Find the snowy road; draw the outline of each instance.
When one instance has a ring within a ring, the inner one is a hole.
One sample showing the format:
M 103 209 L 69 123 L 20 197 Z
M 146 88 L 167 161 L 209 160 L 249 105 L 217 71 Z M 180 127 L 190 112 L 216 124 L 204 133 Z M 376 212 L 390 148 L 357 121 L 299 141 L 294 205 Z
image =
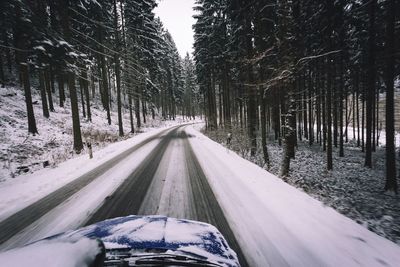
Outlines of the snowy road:
M 87 185 L 103 174 L 108 170 L 113 167 L 123 159 L 148 143 L 161 136 L 162 132 L 158 135 L 151 137 L 127 150 L 96 168 L 83 175 L 43 198 L 11 216 L 0 222 L 0 240 L 0 244 L 6 241 L 33 222 L 37 220 L 52 209 L 56 207 Z
M 143 162 L 104 203 L 89 220 L 86 224 L 90 224 L 110 218 L 133 214 L 146 215 L 165 215 L 177 218 L 191 219 L 209 223 L 217 227 L 223 234 L 230 245 L 237 253 L 242 266 L 248 266 L 231 229 L 213 193 L 188 141 L 191 136 L 185 133 L 184 126 L 173 130 L 164 136 L 159 144 L 146 158 Z
M 6 229 L 0 232 L 0 241 L 2 250 L 25 244 L 52 234 L 90 224 L 109 218 L 134 214 L 149 215 L 154 214 L 165 215 L 177 218 L 191 219 L 210 223 L 216 226 L 223 234 L 231 246 L 237 253 L 242 266 L 247 266 L 244 256 L 203 172 L 192 149 L 188 140 L 191 136 L 186 134 L 183 126 L 164 131 L 143 141 L 103 164 L 6 219 L 0 223 L 0 229 Z M 129 164 L 127 158 L 139 153 L 143 156 L 139 163 L 136 158 L 132 171 L 117 183 L 112 186 L 114 190 L 100 190 L 102 177 L 117 175 L 113 169 L 128 169 L 122 164 Z M 86 202 L 85 197 L 97 193 L 99 202 L 90 204 L 86 208 L 77 207 L 78 203 Z M 77 209 L 84 210 L 77 213 Z
M 392 242 L 373 233 L 295 188 L 285 183 L 280 179 L 209 139 L 190 126 L 177 126 L 140 139 L 106 161 L 45 197 L 0 222 L 0 249 L 6 249 L 25 244 L 41 238 L 108 218 L 132 214 L 156 214 L 202 221 L 215 225 L 223 234 L 232 248 L 236 251 L 243 266 L 399 266 L 400 258 L 400 247 Z

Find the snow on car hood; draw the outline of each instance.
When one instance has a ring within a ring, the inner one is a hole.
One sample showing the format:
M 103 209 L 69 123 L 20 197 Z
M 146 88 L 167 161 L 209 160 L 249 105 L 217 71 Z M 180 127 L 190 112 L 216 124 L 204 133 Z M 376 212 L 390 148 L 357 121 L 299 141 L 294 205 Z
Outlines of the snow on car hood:
M 126 248 L 142 253 L 148 249 L 163 249 L 166 253 L 194 257 L 228 267 L 238 267 L 239 265 L 236 254 L 228 245 L 221 233 L 213 226 L 208 224 L 194 221 L 177 219 L 161 216 L 128 216 L 103 221 L 77 230 L 67 232 L 41 240 L 26 246 L 0 253 L 0 266 L 11 266 L 56 266 L 60 267 L 79 266 L 89 266 L 101 252 L 102 246 L 97 240 L 101 240 L 107 250 Z
M 130 216 L 117 218 L 104 221 L 73 231 L 66 233 L 56 238 L 78 239 L 82 236 L 101 239 L 107 249 L 120 248 L 129 248 L 137 250 L 143 250 L 155 248 L 160 249 L 164 249 L 171 253 L 196 256 L 224 266 L 239 266 L 236 254 L 228 245 L 221 233 L 213 226 L 208 224 L 195 221 L 176 219 L 163 216 L 135 216 Z

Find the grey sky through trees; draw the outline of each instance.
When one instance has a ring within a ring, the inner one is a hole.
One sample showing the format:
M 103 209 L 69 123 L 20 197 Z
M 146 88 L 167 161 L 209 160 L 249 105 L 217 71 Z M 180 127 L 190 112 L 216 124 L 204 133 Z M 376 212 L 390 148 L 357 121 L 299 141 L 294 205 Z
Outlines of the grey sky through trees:
M 192 53 L 193 51 L 193 34 L 192 25 L 196 22 L 192 17 L 194 13 L 193 8 L 194 4 L 194 0 L 162 0 L 158 2 L 158 7 L 154 11 L 156 15 L 160 17 L 165 27 L 171 34 L 175 42 L 179 52 L 183 58 L 187 52 Z

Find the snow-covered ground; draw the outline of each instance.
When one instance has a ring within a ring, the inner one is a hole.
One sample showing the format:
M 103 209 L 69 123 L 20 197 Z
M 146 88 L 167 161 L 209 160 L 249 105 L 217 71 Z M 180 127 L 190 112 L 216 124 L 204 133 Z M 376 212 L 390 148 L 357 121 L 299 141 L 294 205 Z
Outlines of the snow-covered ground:
M 32 174 L 22 175 L 14 179 L 10 179 L 4 182 L 0 183 L 0 220 L 18 211 L 59 188 L 71 181 L 99 166 L 110 159 L 148 138 L 157 134 L 171 127 L 168 126 L 140 134 L 134 138 L 112 144 L 94 154 L 94 159 L 89 159 L 88 155 L 83 155 L 60 164 L 59 167 L 42 169 Z M 125 174 L 136 167 L 155 146 L 160 141 L 157 139 L 140 148 L 134 155 L 129 156 L 120 164 L 112 168 L 88 186 L 90 187 L 97 186 L 103 190 L 112 190 L 126 177 Z M 73 214 L 83 209 L 88 202 L 93 201 L 93 195 L 89 195 L 90 199 L 80 203 L 77 211 L 70 210 L 67 214 Z M 64 223 L 68 224 L 68 219 L 63 218 Z M 73 220 L 80 219 L 75 216 L 71 216 Z M 99 191 L 97 197 L 104 196 Z M 107 191 L 102 193 L 107 195 Z M 82 194 L 80 191 L 77 195 Z
M 118 137 L 118 127 L 115 112 L 112 112 L 112 125 L 108 125 L 105 112 L 101 110 L 96 101 L 92 105 L 92 123 L 87 122 L 84 118 L 81 118 L 83 136 L 92 138 L 94 158 L 90 160 L 86 150 L 79 155 L 73 153 L 72 146 L 73 142 L 71 133 L 72 125 L 68 99 L 65 108 L 60 108 L 55 102 L 55 112 L 51 112 L 49 120 L 43 117 L 40 103 L 34 106 L 39 135 L 34 136 L 28 135 L 24 97 L 22 91 L 15 87 L 0 88 L 0 104 L 3 108 L 0 111 L 0 220 L 1 220 L 70 182 L 78 177 L 102 164 L 132 146 L 174 125 L 180 124 L 185 121 L 178 117 L 176 121 L 149 120 L 135 135 L 129 133 L 129 118 L 125 116 L 124 121 L 126 136 L 122 138 Z M 33 91 L 33 100 L 40 102 L 38 93 Z M 44 168 L 42 163 L 45 159 L 49 161 L 50 166 Z
M 188 131 L 195 138 L 190 138 L 190 142 L 225 214 L 251 266 L 399 266 L 400 260 L 400 247 L 394 243 L 370 231 L 303 192 L 286 183 L 277 177 L 222 146 L 195 130 Z
M 400 196 L 394 196 L 383 192 L 385 180 L 385 162 L 384 139 L 384 132 L 380 137 L 380 146 L 373 154 L 373 169 L 364 168 L 364 159 L 365 155 L 352 139 L 352 128 L 349 132 L 349 143 L 345 145 L 345 157 L 339 157 L 337 147 L 333 151 L 333 165 L 334 169 L 330 172 L 326 171 L 326 154 L 317 143 L 310 147 L 306 141 L 298 143 L 298 147 L 296 151 L 296 158 L 291 161 L 291 169 L 290 176 L 285 178 L 285 181 L 294 186 L 301 189 L 313 197 L 321 201 L 326 205 L 331 207 L 372 231 L 395 242 L 400 245 Z M 231 148 L 236 151 L 243 157 L 265 168 L 261 150 L 257 151 L 257 156 L 252 158 L 248 152 L 245 133 L 240 134 L 238 129 L 233 136 Z M 269 172 L 279 176 L 283 150 L 274 139 L 268 139 L 268 147 L 271 164 Z M 217 132 L 207 132 L 208 136 L 221 143 L 225 142 L 227 134 L 221 130 Z
M 38 91 L 33 88 L 32 93 L 34 105 L 34 111 L 39 134 L 35 135 L 28 135 L 28 130 L 26 112 L 26 108 L 23 91 L 17 87 L 0 88 L 0 140 L 0 183 L 23 174 L 31 173 L 44 168 L 44 162 L 49 163 L 49 167 L 56 167 L 59 163 L 80 156 L 73 152 L 72 121 L 70 110 L 70 103 L 68 97 L 64 108 L 59 107 L 58 102 L 58 97 L 53 96 L 55 112 L 50 112 L 50 119 L 43 118 L 40 96 Z M 119 137 L 117 115 L 115 111 L 111 111 L 112 124 L 108 125 L 106 116 L 106 112 L 102 109 L 99 99 L 94 99 L 91 104 L 92 118 L 92 122 L 88 122 L 81 114 L 81 124 L 83 140 L 84 142 L 90 137 L 94 153 L 98 150 L 106 146 L 111 143 L 127 139 L 134 135 L 130 133 L 129 110 L 124 110 L 123 122 L 125 133 L 125 137 Z M 154 128 L 163 127 L 184 121 L 180 117 L 175 121 L 163 121 L 158 117 L 153 121 L 149 115 L 146 122 L 141 129 L 135 129 L 138 133 L 142 133 Z M 87 154 L 86 149 L 80 154 Z
M 157 138 L 144 145 L 69 198 L 61 204 L 43 216 L 38 220 L 33 222 L 25 229 L 1 245 L 0 249 L 3 250 L 26 244 L 64 231 L 76 229 L 84 224 L 109 195 L 110 196 L 145 159 L 160 142 L 161 138 Z M 67 161 L 52 169 L 47 168 L 30 175 L 26 175 L 0 183 L 0 220 L 1 220 L 18 211 L 80 176 L 90 171 L 124 151 L 165 130 L 164 136 L 175 126 L 168 126 L 140 134 L 130 139 L 112 144 L 97 152 L 94 159 L 90 159 L 85 155 Z M 169 145 L 159 165 L 151 186 L 144 202 L 146 205 L 141 208 L 138 214 L 160 214 L 184 218 L 191 218 L 188 214 L 190 213 L 188 195 L 186 176 L 183 151 L 182 138 L 174 138 Z M 55 181 L 54 177 L 61 177 Z
M 192 126 L 188 126 L 184 128 L 189 137 L 189 141 L 237 240 L 251 266 L 397 266 L 400 261 L 400 246 L 370 231 L 303 192 L 282 181 L 277 177 L 206 137 Z M 115 166 L 57 207 L 32 224 L 20 234 L 3 244 L 2 250 L 9 245 L 22 244 L 62 231 L 76 228 L 84 222 L 107 195 L 117 188 L 130 172 L 136 168 L 158 143 L 159 138 L 148 143 Z M 25 184 L 20 186 L 5 188 L 0 193 L 1 198 L 7 190 L 23 191 L 32 186 L 37 188 L 19 198 L 27 198 L 30 193 L 32 201 L 59 186 L 38 177 L 51 177 L 50 172 L 58 173 L 66 171 L 71 179 L 100 164 L 113 155 L 117 154 L 146 138 L 161 131 L 160 129 L 109 146 L 96 154 L 100 157 L 89 166 L 85 166 L 89 161 L 85 155 L 68 161 L 53 169 L 45 169 L 37 173 L 37 179 L 27 179 Z M 165 154 L 165 160 L 171 159 L 165 172 L 165 185 L 160 198 L 160 207 L 157 212 L 162 213 L 169 211 L 162 208 L 165 203 L 171 201 L 170 196 L 165 195 L 165 191 L 173 192 L 172 187 L 185 188 L 184 184 L 172 186 L 173 177 L 187 171 L 174 171 L 172 165 L 178 165 L 182 148 L 181 142 L 179 138 L 170 145 Z M 8 213 L 12 213 L 12 203 L 8 202 L 4 207 L 10 206 Z M 42 183 L 50 186 L 40 193 Z M 7 195 L 0 203 L 7 201 Z M 21 199 L 21 206 L 27 205 Z M 75 168 L 74 164 L 81 164 Z M 20 200 L 14 198 L 15 203 Z M 175 205 L 178 210 L 180 205 Z
M 21 233 L 11 239 L 0 247 L 4 248 L 11 246 L 21 245 L 68 230 L 75 229 L 83 225 L 96 209 L 104 200 L 108 196 L 114 191 L 145 158 L 154 148 L 159 143 L 159 139 L 155 139 L 137 150 L 115 166 L 107 171 L 81 190 L 72 196 L 60 205 L 46 214 L 38 220 L 33 223 Z M 70 168 L 75 169 L 66 177 L 74 179 L 86 171 L 88 171 L 104 163 L 104 158 L 111 158 L 115 153 L 107 154 L 107 151 L 114 151 L 118 154 L 161 130 L 156 130 L 150 133 L 141 135 L 131 140 L 124 141 L 108 147 L 102 151 L 107 156 L 102 159 L 90 164 L 91 167 L 77 168 L 72 159 L 61 166 L 52 171 L 59 174 Z M 11 193 L 10 195 L 20 195 L 24 190 L 15 185 L 11 185 L 8 189 Z M 38 199 L 51 192 L 41 190 L 39 194 L 29 188 L 29 193 L 33 195 Z M 27 203 L 32 203 L 34 199 L 28 199 L 30 194 L 24 194 L 28 200 L 24 203 L 18 203 L 20 198 L 14 197 L 13 201 L 19 205 Z M 11 213 L 15 211 L 15 204 L 7 206 L 7 204 L 12 204 L 7 201 L 4 208 Z M 33 186 L 34 188 L 42 182 L 39 178 Z M 38 177 L 46 177 L 50 176 L 48 172 L 43 175 Z M 6 202 L 6 199 L 0 199 L 0 203 Z M 49 184 L 48 188 L 55 186 L 54 184 Z M 0 193 L 4 188 L 0 187 Z M 58 184 L 57 187 L 62 185 Z
M 322 202 L 315 199 L 285 183 L 280 179 L 240 157 L 235 153 L 212 141 L 191 127 L 187 127 L 190 142 L 237 239 L 251 266 L 287 265 L 304 266 L 352 266 L 356 265 L 371 266 L 382 265 L 395 266 L 400 260 L 400 251 L 397 245 L 367 230 L 366 228 L 399 243 L 400 229 L 400 200 L 396 197 L 382 194 L 384 154 L 380 149 L 375 153 L 373 171 L 362 167 L 363 154 L 351 146 L 346 146 L 346 155 L 344 159 L 335 156 L 335 170 L 329 173 L 324 171 L 324 154 L 317 145 L 311 149 L 301 142 L 291 168 L 296 169 L 288 179 L 289 183 L 301 188 Z M 94 159 L 89 159 L 85 150 L 81 155 L 72 154 L 71 120 L 67 101 L 67 108 L 56 107 L 49 120 L 42 117 L 40 104 L 34 105 L 39 132 L 36 136 L 28 135 L 23 94 L 17 88 L 1 88 L 0 104 L 4 107 L 0 112 L 0 161 L 0 221 L 107 161 L 127 149 L 181 121 L 162 124 L 151 120 L 147 125 L 161 128 L 147 131 L 133 138 L 129 135 L 122 139 L 117 136 L 116 114 L 112 113 L 112 126 L 107 124 L 105 113 L 95 102 L 92 107 L 93 123 L 88 123 L 82 118 L 83 136 L 90 136 L 94 144 Z M 35 222 L 3 246 L 21 244 L 62 231 L 76 228 L 82 224 L 105 197 L 111 194 L 154 148 L 160 142 L 156 139 L 145 145 L 60 205 Z M 162 164 L 159 172 L 165 171 L 165 185 L 160 198 L 160 204 L 157 208 L 157 213 L 169 213 L 171 201 L 178 202 L 182 194 L 172 194 L 173 190 L 179 192 L 185 188 L 182 180 L 172 178 L 187 171 L 182 170 L 182 141 L 178 139 L 170 145 L 163 160 L 173 167 Z M 278 174 L 281 157 L 281 148 L 273 143 L 269 145 L 273 172 Z M 324 205 L 333 207 L 364 226 L 363 227 Z M 226 136 L 222 131 L 217 138 L 222 143 Z M 172 214 L 179 215 L 188 211 L 178 211 L 179 204 Z M 49 161 L 50 167 L 43 168 L 43 161 Z M 124 117 L 124 126 L 129 127 L 128 118 Z M 38 94 L 34 93 L 34 100 L 40 103 Z M 256 162 L 263 162 L 257 157 Z

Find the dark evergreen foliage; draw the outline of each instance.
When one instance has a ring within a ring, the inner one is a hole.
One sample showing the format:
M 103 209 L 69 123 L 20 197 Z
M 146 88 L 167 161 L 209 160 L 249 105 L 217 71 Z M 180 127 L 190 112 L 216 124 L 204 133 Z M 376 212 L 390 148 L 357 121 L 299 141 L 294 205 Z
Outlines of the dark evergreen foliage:
M 195 8 L 197 22 L 194 26 L 195 35 L 194 54 L 198 81 L 205 101 L 206 124 L 208 128 L 224 127 L 229 129 L 231 121 L 235 127 L 247 128 L 249 152 L 254 156 L 259 136 L 266 166 L 269 160 L 267 146 L 268 132 L 274 132 L 275 139 L 284 140 L 284 154 L 281 171 L 284 176 L 289 174 L 291 158 L 295 157 L 295 147 L 298 140 L 308 139 L 309 146 L 318 143 L 326 152 L 326 165 L 328 170 L 334 168 L 333 147 L 338 147 L 339 156 L 345 156 L 344 143 L 349 142 L 349 127 L 353 127 L 353 138 L 366 154 L 366 166 L 373 167 L 373 155 L 383 126 L 386 132 L 387 152 L 387 182 L 385 190 L 396 190 L 395 169 L 393 85 L 400 75 L 399 52 L 399 2 L 390 0 L 378 1 L 309 0 L 261 1 L 197 0 Z M 383 122 L 379 110 L 381 93 L 386 93 L 386 118 Z M 221 91 L 225 97 L 220 97 Z
M 44 116 L 49 117 L 54 109 L 53 94 L 59 94 L 59 106 L 63 106 L 67 95 L 70 99 L 73 119 L 74 149 L 79 153 L 83 146 L 80 128 L 81 116 L 91 122 L 91 103 L 94 98 L 100 98 L 108 123 L 111 124 L 111 112 L 114 100 L 118 114 L 119 136 L 124 134 L 122 118 L 124 112 L 129 112 L 131 120 L 131 132 L 134 132 L 133 123 L 135 110 L 137 126 L 141 127 L 150 113 L 154 117 L 158 112 L 165 118 L 175 118 L 178 113 L 182 113 L 187 109 L 184 105 L 193 105 L 184 102 L 184 81 L 182 61 L 170 34 L 165 30 L 159 19 L 155 17 L 153 10 L 156 6 L 156 0 L 127 1 L 123 0 L 95 0 L 73 1 L 39 0 L 35 1 L 21 0 L 5 0 L 0 2 L 0 64 L 0 77 L 2 86 L 10 84 L 17 78 L 25 90 L 30 133 L 37 133 L 32 104 L 30 78 L 38 79 Z M 197 109 L 193 111 L 192 117 L 201 111 Z M 196 89 L 192 83 L 185 88 Z M 185 92 L 191 97 L 192 92 Z

